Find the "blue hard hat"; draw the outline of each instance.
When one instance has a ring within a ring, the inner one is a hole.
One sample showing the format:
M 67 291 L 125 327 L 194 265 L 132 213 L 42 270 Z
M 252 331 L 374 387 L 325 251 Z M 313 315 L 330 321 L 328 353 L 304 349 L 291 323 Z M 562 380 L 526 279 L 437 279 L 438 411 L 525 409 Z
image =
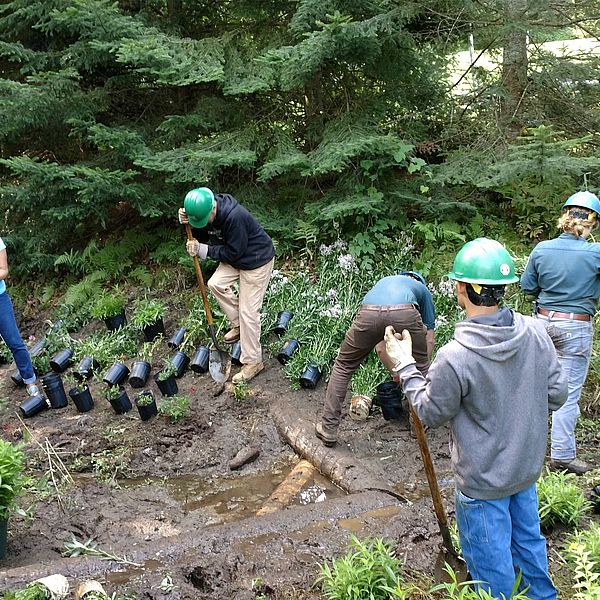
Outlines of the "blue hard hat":
M 566 201 L 562 208 L 563 210 L 571 206 L 583 207 L 592 210 L 600 217 L 600 201 L 596 195 L 588 191 L 580 191 L 571 195 Z
M 399 274 L 401 275 L 408 276 L 413 278 L 419 281 L 424 285 L 426 286 L 427 284 L 425 279 L 420 273 L 413 271 L 404 271 Z

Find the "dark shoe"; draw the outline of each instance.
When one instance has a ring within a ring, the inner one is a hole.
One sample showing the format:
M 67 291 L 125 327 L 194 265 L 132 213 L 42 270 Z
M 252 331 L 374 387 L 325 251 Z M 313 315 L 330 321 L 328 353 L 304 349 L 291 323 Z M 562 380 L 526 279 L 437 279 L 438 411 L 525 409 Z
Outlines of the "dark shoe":
M 568 473 L 572 473 L 577 475 L 581 475 L 591 470 L 593 467 L 585 462 L 576 458 L 569 461 L 562 461 L 551 459 L 550 464 L 551 469 L 558 471 L 563 471 Z
M 325 431 L 321 423 L 317 423 L 315 427 L 315 434 L 317 438 L 321 440 L 326 447 L 331 447 L 335 445 L 337 441 L 337 435 L 326 431 Z

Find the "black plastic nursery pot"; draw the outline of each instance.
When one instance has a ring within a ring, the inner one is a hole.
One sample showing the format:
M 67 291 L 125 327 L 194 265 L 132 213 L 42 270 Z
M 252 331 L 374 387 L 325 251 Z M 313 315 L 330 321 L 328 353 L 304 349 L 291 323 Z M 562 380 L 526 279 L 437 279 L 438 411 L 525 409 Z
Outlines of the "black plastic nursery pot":
M 79 412 L 86 412 L 91 410 L 94 406 L 94 404 L 89 387 L 86 385 L 81 389 L 77 388 L 73 388 L 69 391 L 69 395 L 76 407 Z
M 8 539 L 7 532 L 7 519 L 2 519 L 0 522 L 0 560 L 5 558 L 7 554 Z
M 61 373 L 65 371 L 72 363 L 73 351 L 71 348 L 65 348 L 52 357 L 49 364 L 52 370 L 56 373 Z
M 280 351 L 277 355 L 277 359 L 283 366 L 291 359 L 293 355 L 299 347 L 299 343 L 297 339 L 293 338 L 286 342 Z
M 111 331 L 115 331 L 126 325 L 127 323 L 125 312 L 120 313 L 120 314 L 105 318 L 104 321 L 108 330 Z
M 160 335 L 165 335 L 165 330 L 163 320 L 164 319 L 160 318 L 153 323 L 143 327 L 143 332 L 145 340 L 149 342 L 154 341 L 154 339 Z
M 86 356 L 82 358 L 73 374 L 75 378 L 81 381 L 89 380 L 93 376 L 94 372 L 99 366 L 97 362 L 90 356 Z
M 31 358 L 33 358 L 41 354 L 46 344 L 46 339 L 42 338 L 29 350 L 29 354 Z
M 155 382 L 160 391 L 162 395 L 167 397 L 176 395 L 178 392 L 178 387 L 177 382 L 174 375 L 172 375 L 162 381 L 158 378 L 160 377 L 160 372 L 157 372 L 154 377 Z
M 104 383 L 110 386 L 116 385 L 120 385 L 125 382 L 130 372 L 127 366 L 123 363 L 119 361 L 115 361 L 106 373 L 103 378 Z
M 300 376 L 299 383 L 302 388 L 309 389 L 314 389 L 318 383 L 321 377 L 321 371 L 319 367 L 315 364 L 312 363 L 308 365 Z
M 381 383 L 377 387 L 377 392 L 374 402 L 376 405 L 381 407 L 383 418 L 386 420 L 397 420 L 402 418 L 404 411 L 402 405 L 402 392 L 400 386 L 394 382 L 389 381 Z
M 178 349 L 182 343 L 184 339 L 186 331 L 186 327 L 181 327 L 168 341 L 168 347 L 175 349 Z
M 190 369 L 195 373 L 203 374 L 208 372 L 209 367 L 209 363 L 210 349 L 206 346 L 199 346 L 196 351 L 190 363 Z
M 190 362 L 190 357 L 181 351 L 177 351 L 171 359 L 171 363 L 174 365 L 177 370 L 175 374 L 175 378 L 180 378 L 185 372 Z
M 278 335 L 284 334 L 287 330 L 289 322 L 295 314 L 289 311 L 280 311 L 277 317 L 277 321 L 275 325 L 271 330 Z
M 132 405 L 126 390 L 124 388 L 120 388 L 120 393 L 118 397 L 109 400 L 111 405 L 113 409 L 116 414 L 124 414 L 132 409 Z
M 25 418 L 30 418 L 49 408 L 48 400 L 41 394 L 36 394 L 38 395 L 28 397 L 19 407 L 22 414 Z
M 230 355 L 232 364 L 238 366 L 242 366 L 242 363 L 240 359 L 241 355 L 241 343 L 238 341 L 233 344 L 230 351 Z
M 158 414 L 158 410 L 157 406 L 156 401 L 151 391 L 148 390 L 141 393 L 136 397 L 135 402 L 137 408 L 142 421 L 146 421 Z M 149 396 L 152 401 L 148 404 L 140 404 L 140 400 L 141 402 L 144 398 L 144 402 Z
M 151 369 L 151 365 L 147 361 L 139 360 L 133 363 L 129 377 L 129 385 L 133 388 L 141 388 L 145 385 L 150 373 Z
M 11 379 L 16 386 L 19 387 L 25 387 L 25 384 L 21 375 L 19 371 L 18 370 L 11 374 Z
M 67 407 L 68 401 L 61 376 L 57 373 L 48 373 L 41 378 L 42 386 L 52 409 Z

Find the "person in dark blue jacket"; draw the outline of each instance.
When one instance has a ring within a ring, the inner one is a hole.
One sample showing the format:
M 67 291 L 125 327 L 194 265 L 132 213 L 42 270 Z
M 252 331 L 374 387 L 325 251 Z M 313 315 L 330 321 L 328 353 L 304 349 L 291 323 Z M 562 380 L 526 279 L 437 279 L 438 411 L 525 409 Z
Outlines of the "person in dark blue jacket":
M 587 239 L 597 226 L 600 213 L 600 201 L 592 192 L 582 191 L 574 194 L 563 204 L 563 212 L 557 227 L 563 231 L 557 238 L 541 242 L 533 249 L 520 281 L 523 291 L 536 297 L 536 317 L 544 321 L 549 334 L 555 344 L 562 367 L 568 375 L 569 394 L 566 402 L 560 409 L 553 413 L 551 435 L 551 467 L 580 475 L 591 469 L 590 465 L 576 457 L 575 427 L 580 412 L 578 403 L 588 370 L 592 353 L 593 321 L 600 295 L 600 243 L 588 243 Z
M 216 298 L 231 324 L 231 328 L 223 338 L 228 344 L 240 340 L 242 369 L 232 379 L 233 383 L 250 380 L 263 370 L 262 353 L 260 342 L 261 328 L 260 313 L 265 292 L 273 269 L 275 252 L 272 240 L 255 218 L 230 194 L 214 194 L 209 188 L 196 188 L 187 193 L 184 202 L 184 208 L 179 209 L 179 221 L 200 230 L 194 234 L 206 241 L 200 242 L 195 238 L 187 243 L 186 247 L 189 254 L 204 259 L 209 257 L 220 262 L 219 266 L 206 284 Z M 239 295 L 234 290 L 235 283 L 239 283 Z
M 334 364 L 327 388 L 322 418 L 315 428 L 315 435 L 327 446 L 333 446 L 337 441 L 337 433 L 349 382 L 365 357 L 375 348 L 385 366 L 390 370 L 393 365 L 386 353 L 383 338 L 386 326 L 390 325 L 409 330 L 413 336 L 415 356 L 419 370 L 426 375 L 434 346 L 435 310 L 432 296 L 422 275 L 413 271 L 405 271 L 398 275 L 385 277 L 379 280 L 366 295 L 346 335 Z

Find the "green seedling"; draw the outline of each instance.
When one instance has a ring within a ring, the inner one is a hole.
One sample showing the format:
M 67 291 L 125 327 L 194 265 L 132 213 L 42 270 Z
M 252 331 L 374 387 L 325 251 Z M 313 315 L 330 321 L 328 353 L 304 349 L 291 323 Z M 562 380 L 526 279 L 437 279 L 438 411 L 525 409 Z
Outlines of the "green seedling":
M 159 413 L 167 417 L 173 423 L 178 422 L 189 416 L 190 412 L 190 403 L 188 398 L 184 396 L 173 396 L 171 397 L 166 397 L 162 398 L 158 407 Z
M 142 564 L 133 562 L 124 557 L 120 557 L 114 554 L 98 548 L 93 542 L 93 538 L 88 538 L 86 542 L 81 542 L 76 538 L 74 534 L 71 534 L 71 541 L 64 542 L 64 550 L 63 555 L 69 557 L 75 557 L 85 555 L 98 557 L 102 559 L 115 561 L 124 564 L 139 567 L 143 566 Z

